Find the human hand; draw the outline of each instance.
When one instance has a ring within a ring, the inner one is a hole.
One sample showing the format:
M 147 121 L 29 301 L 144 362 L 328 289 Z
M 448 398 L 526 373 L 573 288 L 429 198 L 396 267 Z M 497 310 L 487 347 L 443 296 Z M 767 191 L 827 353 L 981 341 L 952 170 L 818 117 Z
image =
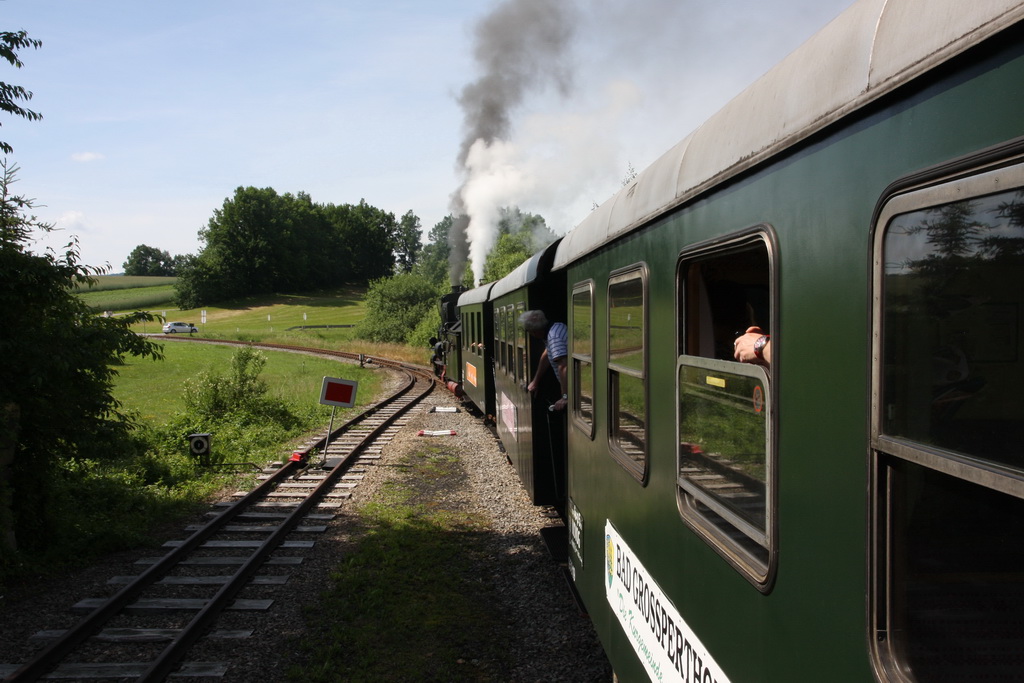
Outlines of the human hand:
M 737 361 L 747 363 L 766 365 L 770 363 L 770 341 L 766 344 L 762 350 L 762 358 L 755 351 L 755 344 L 762 336 L 766 336 L 764 332 L 760 327 L 753 326 L 747 328 L 746 332 L 738 337 L 734 343 L 734 357 Z

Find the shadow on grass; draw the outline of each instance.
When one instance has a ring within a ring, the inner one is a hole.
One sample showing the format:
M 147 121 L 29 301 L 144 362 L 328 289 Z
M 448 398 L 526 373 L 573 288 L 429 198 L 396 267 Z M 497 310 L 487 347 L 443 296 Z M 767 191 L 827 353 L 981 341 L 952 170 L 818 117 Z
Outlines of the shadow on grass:
M 448 528 L 448 524 L 414 516 L 406 519 L 376 520 L 354 550 L 332 573 L 329 587 L 314 606 L 307 608 L 307 620 L 315 647 L 306 649 L 309 659 L 302 671 L 292 671 L 294 681 L 502 681 L 512 666 L 506 644 L 514 635 L 499 606 L 500 600 L 487 564 L 489 533 L 469 528 Z

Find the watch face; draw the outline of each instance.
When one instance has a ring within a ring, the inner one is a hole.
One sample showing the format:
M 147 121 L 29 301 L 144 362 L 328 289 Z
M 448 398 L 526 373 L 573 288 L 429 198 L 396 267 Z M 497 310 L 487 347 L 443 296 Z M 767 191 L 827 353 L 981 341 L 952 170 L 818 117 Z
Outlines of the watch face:
M 762 357 L 764 347 L 765 347 L 769 340 L 769 337 L 765 335 L 760 337 L 755 341 L 754 346 L 754 352 L 759 358 Z

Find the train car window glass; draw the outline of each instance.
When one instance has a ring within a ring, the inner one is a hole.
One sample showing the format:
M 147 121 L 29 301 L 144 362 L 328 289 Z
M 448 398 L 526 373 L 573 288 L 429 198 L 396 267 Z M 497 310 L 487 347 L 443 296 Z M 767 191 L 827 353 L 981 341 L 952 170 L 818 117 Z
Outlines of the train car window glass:
M 505 347 L 503 341 L 504 310 L 500 308 L 495 308 L 493 319 L 494 329 L 494 339 L 495 361 L 499 368 L 505 368 Z
M 515 376 L 515 363 L 516 329 L 515 308 L 514 304 L 509 304 L 506 308 L 506 319 L 505 323 L 506 341 L 506 363 L 507 361 L 506 373 L 513 377 Z
M 768 495 L 771 462 L 768 457 L 770 450 L 771 403 L 767 400 L 769 387 L 767 372 L 759 366 L 682 355 L 678 362 L 679 409 L 679 437 L 678 484 L 688 512 L 714 531 L 715 542 L 727 545 L 730 550 L 745 557 L 745 565 L 761 582 L 767 577 L 769 517 Z
M 503 338 L 504 314 L 504 309 L 501 307 L 495 307 L 493 316 L 494 332 L 494 346 L 495 364 L 500 371 L 505 365 L 505 350 Z
M 482 312 L 474 312 L 475 325 L 474 330 L 475 352 L 478 356 L 483 356 L 483 341 L 484 337 L 483 330 L 483 321 Z
M 768 366 L 739 363 L 733 358 L 733 341 L 751 327 L 759 327 L 769 334 L 772 326 L 772 272 L 769 242 L 760 230 L 683 256 L 678 269 L 679 353 L 677 363 L 677 499 L 683 520 L 762 592 L 770 589 L 774 546 L 774 476 L 773 397 Z
M 610 453 L 638 480 L 645 481 L 647 469 L 646 329 L 646 278 L 643 269 L 634 268 L 610 277 L 608 288 L 608 327 L 609 429 Z
M 1024 350 L 1020 333 L 1021 312 L 1024 307 L 1024 164 L 989 170 L 891 198 L 880 210 L 875 234 L 872 393 L 872 586 L 871 642 L 877 666 L 891 678 L 945 682 L 1013 677 L 1020 667 L 1020 648 L 1024 640 L 1024 448 L 1024 404 L 1018 398 L 1024 375 Z
M 516 325 L 517 334 L 516 339 L 517 354 L 516 359 L 516 377 L 518 382 L 527 382 L 526 359 L 526 339 L 527 335 L 521 326 Z M 525 302 L 520 302 L 516 304 L 515 320 L 518 321 L 519 317 L 526 311 Z
M 1024 471 L 1024 449 L 1019 448 L 1024 431 L 1024 401 L 1020 401 L 1024 364 L 1020 333 L 1021 311 L 1024 306 L 1024 191 L 1015 190 L 943 204 L 897 215 L 887 223 L 883 248 L 884 255 L 883 296 L 884 358 L 882 431 L 887 434 L 985 460 Z
M 594 421 L 593 408 L 594 403 L 593 356 L 593 283 L 589 282 L 574 287 L 572 295 L 571 326 L 571 350 L 573 366 L 571 393 L 571 410 L 575 426 L 592 438 Z

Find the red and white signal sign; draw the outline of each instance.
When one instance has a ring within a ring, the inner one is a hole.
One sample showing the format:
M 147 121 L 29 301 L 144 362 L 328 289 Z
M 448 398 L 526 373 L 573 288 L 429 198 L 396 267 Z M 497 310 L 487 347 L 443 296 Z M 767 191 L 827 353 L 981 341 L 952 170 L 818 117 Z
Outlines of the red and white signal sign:
M 339 407 L 352 407 L 355 403 L 358 382 L 339 378 L 324 377 L 323 382 L 320 400 L 321 404 Z

